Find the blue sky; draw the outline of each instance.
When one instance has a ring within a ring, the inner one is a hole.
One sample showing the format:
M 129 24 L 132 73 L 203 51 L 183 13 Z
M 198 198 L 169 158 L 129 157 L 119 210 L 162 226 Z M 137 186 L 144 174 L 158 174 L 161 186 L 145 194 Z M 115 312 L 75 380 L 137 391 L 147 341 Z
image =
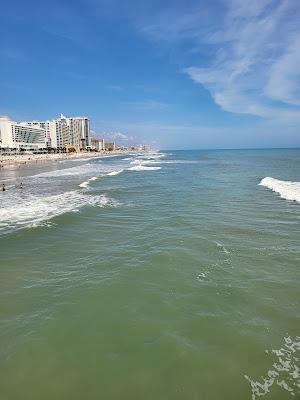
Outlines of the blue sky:
M 157 148 L 207 148 L 300 147 L 300 0 L 209 0 L 203 1 L 135 0 L 84 0 L 20 1 L 10 0 L 2 3 L 0 17 L 0 115 L 10 116 L 17 121 L 56 118 L 61 112 L 68 116 L 85 114 L 90 117 L 92 128 L 98 135 L 112 135 L 123 143 L 138 142 L 150 143 Z

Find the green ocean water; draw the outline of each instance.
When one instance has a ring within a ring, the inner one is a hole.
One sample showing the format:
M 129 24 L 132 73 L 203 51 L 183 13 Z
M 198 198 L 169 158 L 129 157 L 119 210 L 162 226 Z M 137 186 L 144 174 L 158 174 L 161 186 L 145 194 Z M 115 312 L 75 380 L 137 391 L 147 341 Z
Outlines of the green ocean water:
M 0 400 L 127 399 L 157 400 L 280 399 L 299 398 L 300 325 L 299 321 L 300 233 L 300 203 L 286 199 L 286 191 L 297 196 L 298 185 L 286 186 L 286 182 L 300 182 L 300 150 L 282 150 L 173 151 L 127 157 L 119 157 L 50 164 L 1 171 L 0 181 L 6 182 L 8 189 L 0 198 Z M 281 194 L 258 184 L 266 177 L 275 178 Z M 21 177 L 25 180 L 25 191 L 15 188 Z

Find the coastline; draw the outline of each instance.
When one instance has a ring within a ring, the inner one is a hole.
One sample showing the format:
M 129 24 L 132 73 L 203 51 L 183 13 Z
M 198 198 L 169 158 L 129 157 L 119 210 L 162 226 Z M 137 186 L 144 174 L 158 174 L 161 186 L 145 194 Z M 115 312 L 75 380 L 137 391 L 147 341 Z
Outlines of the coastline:
M 0 168 L 4 168 L 10 166 L 23 165 L 35 163 L 40 163 L 52 161 L 73 160 L 84 158 L 101 157 L 114 156 L 121 155 L 136 154 L 136 151 L 131 151 L 118 150 L 114 151 L 89 152 L 73 153 L 67 153 L 45 154 L 37 154 L 15 155 L 11 155 L 7 156 L 3 155 L 0 156 Z

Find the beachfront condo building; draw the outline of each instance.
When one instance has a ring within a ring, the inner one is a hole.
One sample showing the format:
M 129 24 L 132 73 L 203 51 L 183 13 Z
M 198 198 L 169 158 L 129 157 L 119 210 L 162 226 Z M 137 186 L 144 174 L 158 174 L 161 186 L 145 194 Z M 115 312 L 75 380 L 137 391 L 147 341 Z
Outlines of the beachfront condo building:
M 115 142 L 111 142 L 113 143 L 105 143 L 105 150 L 108 151 L 115 151 L 116 149 L 116 147 Z
M 90 129 L 90 120 L 86 117 L 74 117 L 68 118 L 61 114 L 58 119 L 42 121 L 29 121 L 18 123 L 7 118 L 0 118 L 0 146 L 3 148 L 20 149 L 18 148 L 35 149 L 45 148 L 61 151 L 68 151 L 71 147 L 73 151 L 79 151 L 91 148 Z M 102 149 L 104 148 L 104 141 Z
M 0 148 L 5 149 L 12 149 L 19 150 L 21 149 L 35 151 L 41 149 L 45 147 L 45 129 L 40 126 L 34 125 L 31 126 L 23 123 L 18 123 L 8 118 L 0 118 Z
M 69 138 L 68 141 L 68 145 L 73 147 L 77 150 L 83 150 L 87 149 L 90 145 L 90 120 L 86 117 L 65 117 L 62 113 L 59 120 L 66 124 L 68 127 L 69 132 L 68 133 Z
M 105 150 L 105 144 L 104 139 L 91 138 L 91 142 L 90 149 L 98 152 L 101 151 Z
M 39 127 L 45 129 L 45 147 L 61 151 L 72 148 L 76 151 L 85 150 L 90 147 L 90 120 L 86 117 L 73 117 L 67 118 L 62 113 L 58 119 L 43 121 L 35 121 L 23 122 L 22 125 L 28 125 L 34 127 Z
M 53 147 L 57 148 L 56 141 L 57 143 L 55 131 L 54 133 L 51 125 L 52 121 L 41 121 L 33 120 L 35 121 L 31 121 L 21 122 L 22 125 L 28 125 L 26 126 L 36 127 L 44 129 L 45 133 L 44 142 L 44 147 L 47 148 Z
M 70 134 L 69 133 L 69 127 L 65 119 L 58 119 L 54 120 L 48 120 L 44 122 L 45 129 L 46 133 L 46 139 L 47 147 L 58 150 L 58 151 L 62 151 L 68 147 L 69 143 Z
M 32 125 L 36 125 L 38 124 L 45 129 L 45 139 L 46 147 L 49 148 L 59 150 L 61 151 L 66 148 L 69 144 L 69 128 L 65 120 L 56 119 L 58 120 L 37 121 L 27 122 L 27 124 Z

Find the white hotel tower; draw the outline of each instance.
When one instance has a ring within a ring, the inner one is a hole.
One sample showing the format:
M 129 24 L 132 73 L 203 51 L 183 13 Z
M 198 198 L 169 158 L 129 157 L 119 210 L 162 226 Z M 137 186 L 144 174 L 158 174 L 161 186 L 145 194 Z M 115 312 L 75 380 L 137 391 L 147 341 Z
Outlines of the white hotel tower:
M 86 117 L 65 117 L 62 113 L 59 120 L 64 123 L 68 126 L 69 132 L 68 145 L 73 146 L 78 149 L 86 149 L 90 144 L 90 120 Z
M 0 148 L 6 148 L 19 150 L 20 148 L 33 151 L 45 148 L 45 129 L 39 126 L 29 126 L 25 124 L 16 122 L 4 117 L 5 118 L 0 118 Z
M 68 147 L 74 147 L 76 151 L 85 150 L 90 144 L 90 123 L 88 117 L 65 117 L 62 113 L 59 118 L 55 120 L 23 122 L 30 126 L 38 126 L 45 129 L 45 139 L 46 147 L 53 148 L 61 150 Z
M 91 143 L 90 136 L 90 120 L 86 117 L 72 117 L 68 118 L 61 114 L 60 118 L 52 120 L 40 121 L 31 121 L 18 123 L 7 118 L 0 118 L 0 148 L 4 148 L 17 149 L 21 148 L 34 150 L 43 148 L 54 149 L 60 151 L 64 151 L 72 146 L 76 151 L 85 150 L 90 147 Z

